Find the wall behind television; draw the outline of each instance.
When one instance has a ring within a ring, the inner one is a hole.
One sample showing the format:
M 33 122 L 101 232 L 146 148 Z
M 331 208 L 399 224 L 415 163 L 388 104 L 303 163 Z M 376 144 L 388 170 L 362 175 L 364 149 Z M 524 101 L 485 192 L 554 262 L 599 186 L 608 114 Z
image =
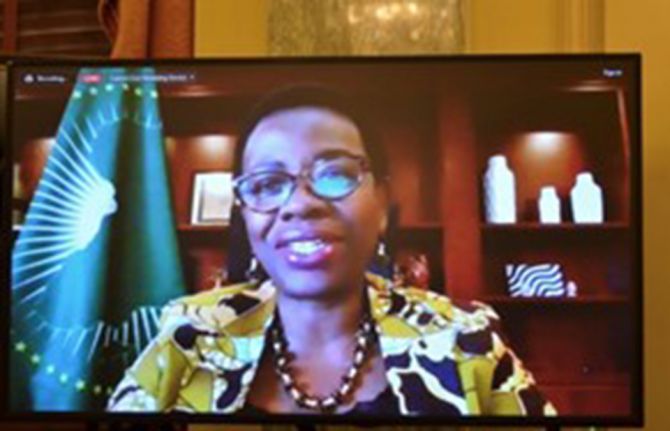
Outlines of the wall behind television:
M 670 123 L 667 119 L 667 108 L 670 104 L 670 85 L 667 81 L 670 59 L 667 48 L 670 43 L 670 26 L 666 20 L 670 15 L 670 3 L 666 0 L 647 0 L 640 2 L 625 0 L 519 0 L 503 2 L 499 0 L 463 0 L 466 35 L 466 53 L 539 53 L 543 52 L 638 51 L 643 54 L 644 199 L 645 306 L 646 430 L 670 430 L 670 414 L 667 408 L 667 392 L 670 387 L 670 368 L 666 364 L 666 358 L 670 357 L 670 289 L 667 285 L 670 278 L 667 262 L 670 255 L 670 201 L 667 197 L 670 189 Z M 267 54 L 267 28 L 265 18 L 270 0 L 197 0 L 196 5 L 196 56 L 254 56 Z M 192 430 L 205 431 L 219 427 L 195 426 Z

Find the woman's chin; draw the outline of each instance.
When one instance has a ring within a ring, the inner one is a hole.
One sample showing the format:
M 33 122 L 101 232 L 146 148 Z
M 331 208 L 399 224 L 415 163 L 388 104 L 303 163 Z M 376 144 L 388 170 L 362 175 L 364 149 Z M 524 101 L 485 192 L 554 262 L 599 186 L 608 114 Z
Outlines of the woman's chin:
M 342 292 L 344 283 L 332 274 L 310 271 L 307 273 L 298 272 L 286 275 L 279 280 L 274 280 L 277 287 L 282 295 L 297 299 L 308 300 L 330 300 L 342 296 Z

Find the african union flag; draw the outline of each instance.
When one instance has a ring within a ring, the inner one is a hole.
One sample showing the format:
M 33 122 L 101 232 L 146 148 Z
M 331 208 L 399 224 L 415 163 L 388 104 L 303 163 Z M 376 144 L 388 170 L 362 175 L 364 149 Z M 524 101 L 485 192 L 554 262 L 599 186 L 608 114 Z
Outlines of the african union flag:
M 57 132 L 55 142 L 12 251 L 12 352 L 11 396 L 14 409 L 59 411 L 104 408 L 107 397 L 127 366 L 134 360 L 156 333 L 160 306 L 185 292 L 173 216 L 157 89 L 150 78 L 154 72 L 146 68 L 110 68 L 81 70 Z

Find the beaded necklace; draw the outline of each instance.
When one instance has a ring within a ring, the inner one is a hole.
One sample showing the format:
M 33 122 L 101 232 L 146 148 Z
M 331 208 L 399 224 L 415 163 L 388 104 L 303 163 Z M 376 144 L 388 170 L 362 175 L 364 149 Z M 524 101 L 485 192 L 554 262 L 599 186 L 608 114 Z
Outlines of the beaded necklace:
M 293 356 L 288 351 L 288 342 L 285 337 L 283 327 L 278 312 L 275 312 L 275 318 L 270 331 L 274 358 L 274 369 L 285 389 L 297 406 L 326 413 L 332 412 L 345 401 L 354 389 L 356 381 L 369 354 L 370 347 L 374 339 L 375 332 L 371 317 L 367 312 L 363 317 L 356 333 L 356 345 L 354 349 L 352 364 L 346 373 L 342 376 L 340 386 L 329 395 L 322 398 L 309 394 L 298 386 L 292 373 Z

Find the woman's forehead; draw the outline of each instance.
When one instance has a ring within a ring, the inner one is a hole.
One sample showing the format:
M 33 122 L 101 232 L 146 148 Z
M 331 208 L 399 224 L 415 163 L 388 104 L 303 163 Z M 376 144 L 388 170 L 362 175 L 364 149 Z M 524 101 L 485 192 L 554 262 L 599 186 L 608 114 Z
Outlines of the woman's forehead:
M 316 156 L 326 151 L 341 150 L 356 155 L 365 155 L 365 151 L 358 128 L 350 119 L 340 114 L 324 108 L 312 107 L 298 107 L 275 112 L 261 120 L 249 135 L 243 157 L 244 170 L 254 169 L 257 165 L 274 164 L 292 165 L 310 161 Z

